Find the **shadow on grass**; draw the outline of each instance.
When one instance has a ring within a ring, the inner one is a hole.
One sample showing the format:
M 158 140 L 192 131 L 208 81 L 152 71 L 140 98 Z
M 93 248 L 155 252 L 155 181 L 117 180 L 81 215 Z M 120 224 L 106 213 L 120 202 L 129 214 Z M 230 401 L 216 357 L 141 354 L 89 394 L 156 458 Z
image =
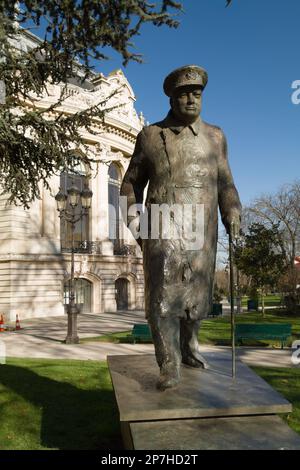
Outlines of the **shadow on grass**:
M 7 364 L 6 366 L 0 368 L 0 383 L 39 409 L 41 414 L 41 427 L 40 442 L 43 447 L 62 450 L 123 449 L 120 435 L 118 414 L 113 391 L 108 389 L 88 390 L 81 389 L 69 383 L 57 381 L 37 374 L 27 368 Z M 24 420 L 29 420 L 31 416 L 26 416 Z

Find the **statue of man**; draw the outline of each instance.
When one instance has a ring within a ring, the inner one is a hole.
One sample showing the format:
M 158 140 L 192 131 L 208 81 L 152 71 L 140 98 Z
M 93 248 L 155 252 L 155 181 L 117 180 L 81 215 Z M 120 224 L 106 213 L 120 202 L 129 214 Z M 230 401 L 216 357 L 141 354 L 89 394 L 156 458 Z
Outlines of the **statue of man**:
M 198 334 L 201 320 L 211 312 L 217 243 L 218 221 L 218 206 L 227 231 L 232 230 L 233 235 L 239 232 L 240 226 L 241 204 L 233 180 L 227 158 L 227 149 L 225 136 L 220 128 L 206 123 L 199 116 L 201 110 L 202 94 L 208 79 L 206 70 L 194 65 L 188 65 L 175 70 L 166 77 L 163 85 L 165 94 L 169 97 L 171 110 L 163 121 L 145 127 L 138 135 L 134 152 L 121 186 L 121 196 L 127 196 L 127 207 L 137 204 L 142 204 L 145 186 L 149 183 L 145 206 L 153 229 L 153 212 L 163 204 L 172 207 L 183 206 L 183 215 L 186 207 L 192 205 L 202 208 L 196 215 L 202 219 L 200 226 L 203 239 L 201 246 L 194 246 L 186 242 L 186 237 L 169 237 L 160 230 L 159 236 L 151 237 L 151 230 L 148 226 L 148 236 L 144 235 L 137 240 L 143 251 L 145 286 L 145 304 L 146 316 L 152 332 L 156 358 L 160 371 L 157 387 L 162 390 L 175 386 L 179 382 L 181 363 L 191 367 L 205 368 L 207 364 L 199 352 Z M 132 217 L 127 219 L 130 230 L 134 226 Z M 171 224 L 178 226 L 178 220 L 171 216 Z M 192 224 L 188 225 L 191 230 L 195 222 L 195 213 L 193 212 Z

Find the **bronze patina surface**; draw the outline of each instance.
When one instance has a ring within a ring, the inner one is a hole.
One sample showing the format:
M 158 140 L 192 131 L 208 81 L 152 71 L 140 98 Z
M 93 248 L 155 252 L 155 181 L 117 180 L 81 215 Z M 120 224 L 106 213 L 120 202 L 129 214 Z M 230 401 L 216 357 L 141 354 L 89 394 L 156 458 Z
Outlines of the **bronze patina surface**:
M 154 355 L 139 355 L 107 356 L 108 363 L 120 416 L 120 422 L 130 422 L 181 419 L 208 418 L 283 413 L 292 412 L 292 405 L 282 396 L 245 364 L 237 361 L 238 375 L 234 381 L 231 375 L 231 357 L 229 352 L 219 351 L 202 353 L 211 367 L 207 370 L 202 370 L 182 365 L 182 380 L 176 387 L 168 389 L 162 394 L 156 387 L 157 363 Z
M 151 327 L 157 362 L 160 368 L 158 387 L 163 390 L 177 384 L 180 379 L 180 366 L 181 362 L 193 367 L 205 367 L 205 363 L 199 353 L 198 334 L 201 319 L 205 318 L 211 311 L 213 283 L 216 257 L 218 222 L 218 208 L 227 231 L 232 229 L 236 234 L 239 230 L 241 205 L 228 162 L 226 140 L 221 128 L 206 123 L 199 117 L 202 101 L 202 92 L 207 82 L 207 73 L 201 68 L 193 65 L 174 70 L 165 80 L 164 89 L 170 100 L 171 110 L 163 121 L 145 127 L 138 136 L 135 149 L 121 187 L 121 196 L 127 196 L 128 207 L 134 204 L 142 204 L 145 186 L 149 183 L 146 202 L 150 222 L 153 205 L 200 205 L 203 209 L 203 246 L 194 248 L 183 238 L 167 238 L 160 232 L 158 238 L 137 239 L 143 251 L 145 286 L 145 302 L 146 316 Z M 151 222 L 148 228 L 150 234 Z

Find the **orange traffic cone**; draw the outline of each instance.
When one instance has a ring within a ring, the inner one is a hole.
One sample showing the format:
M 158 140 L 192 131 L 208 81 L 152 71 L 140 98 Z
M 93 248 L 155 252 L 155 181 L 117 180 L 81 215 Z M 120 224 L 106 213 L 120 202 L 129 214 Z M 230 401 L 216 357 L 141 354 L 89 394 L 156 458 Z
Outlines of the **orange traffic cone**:
M 17 313 L 16 318 L 16 330 L 20 330 L 21 328 L 20 321 Z
M 4 332 L 5 331 L 4 328 L 4 323 L 3 316 L 1 313 L 0 326 L 0 332 Z

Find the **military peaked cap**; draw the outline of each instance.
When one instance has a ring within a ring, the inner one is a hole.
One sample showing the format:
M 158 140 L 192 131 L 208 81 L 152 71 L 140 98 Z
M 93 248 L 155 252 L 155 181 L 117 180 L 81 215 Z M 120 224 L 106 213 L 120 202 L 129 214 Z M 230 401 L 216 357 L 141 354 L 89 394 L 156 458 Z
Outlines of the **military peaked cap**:
M 170 97 L 175 89 L 182 86 L 193 85 L 199 85 L 204 89 L 206 85 L 208 80 L 208 76 L 206 71 L 202 68 L 198 66 L 194 65 L 188 65 L 178 68 L 173 71 L 165 78 L 163 86 L 164 91 L 166 95 Z

